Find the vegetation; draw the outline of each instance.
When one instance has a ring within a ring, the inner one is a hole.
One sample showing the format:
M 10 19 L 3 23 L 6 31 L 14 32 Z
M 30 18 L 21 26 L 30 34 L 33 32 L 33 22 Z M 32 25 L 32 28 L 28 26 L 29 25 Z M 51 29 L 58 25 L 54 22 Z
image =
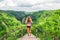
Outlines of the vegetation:
M 36 21 L 37 23 L 34 25 L 36 28 L 35 29 L 37 28 L 38 31 L 38 35 L 37 36 L 40 37 L 41 40 L 59 40 L 60 39 L 60 32 L 59 31 L 60 31 L 60 10 L 54 10 L 54 11 L 53 10 L 52 11 L 43 11 L 41 14 L 40 11 L 38 12 L 34 13 L 37 14 L 35 15 L 37 18 L 36 18 Z M 34 15 L 34 14 L 33 15 Z M 36 15 L 37 15 L 37 16 Z M 34 29 L 33 30 L 34 30 Z M 33 33 L 34 34 L 34 33 Z
M 6 34 L 8 36 L 6 37 L 7 40 L 15 40 L 15 37 L 16 39 L 22 36 L 21 34 L 25 35 L 26 34 L 26 26 L 24 22 L 25 22 L 25 19 L 28 15 L 31 16 L 32 19 L 33 21 L 32 27 L 31 30 L 32 30 L 32 34 L 36 35 L 38 37 L 40 38 L 40 40 L 59 40 L 60 39 L 60 10 L 48 10 L 48 11 L 47 10 L 39 11 L 38 12 L 0 11 L 0 38 Z M 22 21 L 23 21 L 23 24 Z M 31 13 L 31 14 L 30 14 Z M 12 31 L 11 30 L 12 30 Z M 36 30 L 37 30 L 37 31 Z M 11 31 L 11 32 L 10 32 Z M 19 34 L 19 35 L 18 35 Z
M 20 33 L 22 30 L 23 29 L 26 31 L 25 27 L 23 26 L 25 25 L 21 24 L 21 22 L 16 19 L 13 15 L 8 15 L 8 14 L 4 12 L 0 12 L 0 39 L 1 37 L 2 39 L 0 40 L 4 40 L 3 39 L 2 37 L 5 35 L 6 35 L 6 39 L 9 40 L 15 40 L 15 37 L 21 37 L 21 35 L 22 33 Z M 24 33 L 23 34 L 27 33 L 26 32 Z M 18 30 L 17 31 L 17 29 L 18 29 Z M 19 35 L 16 35 L 17 34 Z M 24 28 L 23 28 L 23 27 L 24 27 Z

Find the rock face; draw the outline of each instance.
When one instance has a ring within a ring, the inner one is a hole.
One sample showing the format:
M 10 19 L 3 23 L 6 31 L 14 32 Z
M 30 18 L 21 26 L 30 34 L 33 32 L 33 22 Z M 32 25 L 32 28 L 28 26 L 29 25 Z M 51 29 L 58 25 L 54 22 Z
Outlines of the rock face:
M 35 38 L 37 37 L 32 34 L 30 35 L 32 36 L 28 36 L 28 34 L 27 34 L 21 38 L 17 39 L 20 40 L 39 40 L 39 38 Z

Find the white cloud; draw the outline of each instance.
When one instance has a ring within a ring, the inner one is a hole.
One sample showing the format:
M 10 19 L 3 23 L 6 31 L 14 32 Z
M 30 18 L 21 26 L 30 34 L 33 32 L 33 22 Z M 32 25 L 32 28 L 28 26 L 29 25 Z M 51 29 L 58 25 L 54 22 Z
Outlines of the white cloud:
M 3 10 L 10 10 L 23 11 L 32 11 L 45 10 L 49 10 L 56 9 L 60 9 L 60 3 L 56 3 L 56 0 L 5 0 L 1 2 L 0 3 L 0 9 Z
M 56 0 L 53 2 L 60 3 L 60 0 Z

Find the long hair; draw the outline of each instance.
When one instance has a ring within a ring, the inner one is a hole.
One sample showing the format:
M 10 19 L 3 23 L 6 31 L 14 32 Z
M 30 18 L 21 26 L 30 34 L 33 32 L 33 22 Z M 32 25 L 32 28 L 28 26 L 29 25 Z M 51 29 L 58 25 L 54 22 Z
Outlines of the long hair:
M 29 15 L 26 19 L 26 24 L 28 22 L 32 22 L 32 20 L 30 16 Z

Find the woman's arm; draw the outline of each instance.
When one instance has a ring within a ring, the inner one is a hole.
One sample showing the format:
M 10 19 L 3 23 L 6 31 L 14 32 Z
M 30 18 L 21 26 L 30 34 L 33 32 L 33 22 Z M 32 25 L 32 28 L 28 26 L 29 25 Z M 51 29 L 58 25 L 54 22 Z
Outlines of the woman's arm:
M 32 19 L 30 19 L 31 21 L 31 23 L 33 23 Z
M 27 17 L 25 22 L 26 24 L 27 22 Z

